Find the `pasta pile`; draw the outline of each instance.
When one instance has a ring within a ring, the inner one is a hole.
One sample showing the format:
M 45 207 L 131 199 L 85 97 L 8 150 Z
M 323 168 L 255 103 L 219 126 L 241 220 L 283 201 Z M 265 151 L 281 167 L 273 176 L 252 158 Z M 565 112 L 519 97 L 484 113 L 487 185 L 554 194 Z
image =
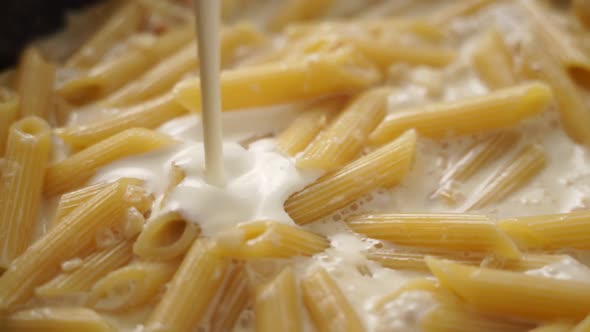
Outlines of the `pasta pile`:
M 72 35 L 63 34 L 74 52 L 60 57 L 58 38 L 33 44 L 24 51 L 17 69 L 5 72 L 0 79 L 0 331 L 261 331 L 410 331 L 442 332 L 533 331 L 590 331 L 590 280 L 531 273 L 567 262 L 582 267 L 584 253 L 590 249 L 590 203 L 578 209 L 541 214 L 532 210 L 508 216 L 493 213 L 555 164 L 545 143 L 527 139 L 526 124 L 559 115 L 553 127 L 565 132 L 580 155 L 590 153 L 590 52 L 588 36 L 590 7 L 582 0 L 558 8 L 549 2 L 528 0 L 412 1 L 338 1 L 332 0 L 222 1 L 224 20 L 221 36 L 221 87 L 224 112 L 291 104 L 300 110 L 292 123 L 271 136 L 276 148 L 302 171 L 317 171 L 324 174 L 285 200 L 284 210 L 294 223 L 261 220 L 239 223 L 213 236 L 203 236 L 201 227 L 179 211 L 165 209 L 170 194 L 187 176 L 181 166 L 171 165 L 166 193 L 158 196 L 143 180 L 125 174 L 115 181 L 91 182 L 100 169 L 122 159 L 166 149 L 179 144 L 179 139 L 156 130 L 161 124 L 200 111 L 201 99 L 191 2 L 150 0 L 107 1 L 84 16 L 104 12 L 96 29 L 77 45 Z M 364 310 L 355 304 L 351 289 L 329 265 L 317 263 L 339 249 L 339 239 L 324 228 L 336 228 L 368 245 L 363 251 L 343 254 L 362 257 L 352 272 L 369 285 L 381 270 L 404 275 L 405 282 L 392 281 Z M 459 155 L 446 161 L 435 188 L 423 197 L 404 197 L 408 200 L 426 199 L 442 211 L 409 211 L 391 200 L 389 209 L 373 209 L 359 206 L 383 193 L 420 186 L 429 166 L 421 157 L 427 144 L 456 145 L 467 140 Z M 425 296 L 430 305 L 425 312 L 408 314 L 402 326 L 387 323 L 387 318 L 412 305 L 411 296 Z M 518 25 L 470 24 L 508 11 L 518 17 Z M 474 76 L 480 87 L 453 96 L 462 74 Z M 395 103 L 393 96 L 408 96 L 419 92 L 422 102 Z M 85 114 L 95 114 L 85 121 L 75 118 Z M 467 191 L 466 183 L 478 184 Z

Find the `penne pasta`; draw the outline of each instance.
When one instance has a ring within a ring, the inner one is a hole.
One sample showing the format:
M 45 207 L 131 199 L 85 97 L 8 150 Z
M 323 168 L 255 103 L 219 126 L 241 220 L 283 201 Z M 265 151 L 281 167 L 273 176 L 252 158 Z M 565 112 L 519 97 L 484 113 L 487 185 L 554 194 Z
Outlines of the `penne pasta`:
M 222 284 L 229 262 L 217 255 L 215 246 L 206 239 L 197 239 L 186 255 L 160 301 L 154 309 L 149 318 L 146 325 L 148 331 L 154 332 L 169 331 L 187 331 L 195 328 L 199 322 L 204 316 L 213 298 Z
M 194 29 L 191 23 L 157 37 L 140 39 L 136 44 L 128 42 L 129 50 L 120 56 L 105 61 L 58 86 L 58 93 L 69 102 L 76 104 L 84 104 L 107 96 L 139 76 L 156 63 L 172 54 L 194 38 Z
M 153 98 L 166 92 L 172 88 L 174 84 L 190 71 L 198 68 L 198 61 L 196 57 L 196 44 L 190 43 L 149 70 L 138 79 L 125 86 L 106 98 L 105 103 L 110 106 L 123 106 L 139 102 L 148 98 Z M 235 57 L 238 50 L 243 53 L 245 48 L 251 48 L 261 44 L 265 41 L 265 37 L 251 25 L 242 23 L 223 29 L 221 33 L 220 49 L 221 55 L 221 63 L 222 67 L 227 67 Z
M 587 28 L 590 27 L 590 3 L 589 3 L 585 0 L 573 0 L 572 5 L 573 11 L 578 20 Z
M 66 67 L 89 68 L 97 64 L 102 58 L 111 48 L 114 43 L 122 41 L 135 32 L 139 27 L 143 20 L 143 12 L 136 2 L 127 2 L 114 13 L 79 50 L 70 57 L 66 63 Z
M 47 62 L 36 48 L 31 47 L 25 50 L 19 65 L 16 83 L 16 89 L 19 95 L 20 105 L 20 113 L 22 117 L 29 116 L 37 116 L 49 120 L 53 112 L 51 107 L 53 104 L 54 84 L 56 72 L 56 68 L 54 64 Z
M 14 121 L 18 118 L 19 112 L 19 105 L 20 103 L 18 95 L 14 92 L 4 87 L 0 87 L 0 157 L 3 157 L 6 149 L 6 145 L 10 127 Z
M 178 266 L 177 262 L 160 263 L 152 262 L 143 262 L 135 262 L 111 272 L 96 282 L 91 289 L 89 293 L 87 304 L 95 309 L 99 311 L 122 311 L 137 307 L 150 301 L 157 294 L 164 289 L 165 284 L 171 279 Z
M 558 214 L 534 216 L 511 218 L 500 221 L 498 225 L 503 231 L 516 241 L 519 246 L 526 249 L 538 249 L 551 250 L 565 248 L 580 249 L 585 250 L 590 248 L 589 235 L 590 237 L 590 210 Z
M 478 215 L 456 214 L 371 214 L 354 216 L 347 218 L 347 225 L 354 231 L 373 238 L 389 241 L 399 245 L 437 249 L 455 252 L 471 252 L 488 253 L 507 259 L 519 259 L 521 255 L 514 243 L 496 227 L 495 223 L 486 216 Z
M 148 11 L 153 15 L 157 15 L 182 21 L 190 21 L 193 17 L 192 13 L 188 12 L 185 8 L 173 2 L 154 0 L 137 0 L 137 3 Z
M 533 329 L 528 330 L 528 332 L 571 332 L 572 330 L 575 326 L 575 324 L 570 322 L 556 322 L 554 323 L 548 323 L 537 327 Z
M 277 148 L 288 155 L 293 156 L 302 151 L 312 142 L 317 135 L 330 121 L 339 108 L 341 103 L 338 101 L 331 100 L 312 106 L 310 109 L 303 112 L 292 122 L 290 126 L 280 133 L 276 139 Z
M 490 30 L 479 40 L 475 49 L 471 56 L 471 60 L 477 73 L 490 89 L 498 89 L 507 87 L 517 84 L 517 79 L 515 76 L 513 62 L 513 56 L 499 31 L 494 28 Z
M 276 331 L 293 332 L 297 332 L 302 331 L 300 305 L 299 295 L 297 289 L 297 285 L 294 273 L 291 267 L 285 267 L 275 278 L 268 282 L 257 287 L 255 291 L 255 303 L 254 307 L 256 319 L 256 332 L 272 332 Z
M 289 24 L 293 22 L 313 20 L 314 19 L 322 16 L 333 4 L 335 0 L 288 0 L 283 4 L 273 16 L 268 23 L 269 28 L 274 31 L 278 31 L 284 28 Z
M 293 102 L 299 100 L 337 94 L 350 93 L 369 86 L 379 81 L 380 75 L 374 67 L 350 48 L 345 48 L 332 54 L 323 54 L 311 59 L 302 59 L 285 63 L 279 63 L 234 69 L 222 72 L 221 77 L 221 87 L 223 110 L 229 110 Z M 184 106 L 192 110 L 200 110 L 201 100 L 200 84 L 198 79 L 189 79 L 178 84 L 174 89 L 177 101 Z
M 465 16 L 471 15 L 479 11 L 485 7 L 497 1 L 498 0 L 475 0 L 471 1 L 462 1 L 458 2 L 452 1 L 451 4 L 442 9 L 437 11 L 430 17 L 429 21 L 441 25 L 446 24 L 456 17 Z
M 218 332 L 231 331 L 238 320 L 240 314 L 248 304 L 249 300 L 249 288 L 247 275 L 244 264 L 238 263 L 228 269 L 225 281 L 219 290 L 218 298 L 209 317 L 208 327 L 211 332 Z
M 177 212 L 167 212 L 152 217 L 146 224 L 139 236 L 133 247 L 134 253 L 140 257 L 145 259 L 162 260 L 168 260 L 183 256 L 200 233 L 199 226 L 190 222 L 185 219 Z
M 316 220 L 344 207 L 373 190 L 382 187 L 390 187 L 398 183 L 409 170 L 413 162 L 417 137 L 415 131 L 408 131 L 392 142 L 354 161 L 337 171 L 328 174 L 320 178 L 302 190 L 290 196 L 286 201 L 284 205 L 285 210 L 297 224 L 302 225 Z
M 539 145 L 528 145 L 518 151 L 515 157 L 503 165 L 499 167 L 497 171 L 492 174 L 482 187 L 482 191 L 478 193 L 476 199 L 470 203 L 469 210 L 480 209 L 492 203 L 505 199 L 512 193 L 527 183 L 533 178 L 545 167 L 546 159 L 544 149 Z
M 390 92 L 388 88 L 380 88 L 363 93 L 349 104 L 331 124 L 313 140 L 297 161 L 297 167 L 303 169 L 307 168 L 329 170 L 337 169 L 356 158 L 361 150 L 369 134 L 379 123 L 385 115 L 387 106 L 387 98 Z
M 86 257 L 82 260 L 81 265 L 71 272 L 65 271 L 43 285 L 35 289 L 35 295 L 42 298 L 65 297 L 77 295 L 89 291 L 97 280 L 108 273 L 128 263 L 131 259 L 133 255 L 132 248 L 132 243 L 124 240 L 110 247 L 95 252 Z
M 304 278 L 301 282 L 302 295 L 304 303 L 318 331 L 332 331 L 337 332 L 347 331 L 351 332 L 356 331 L 365 331 L 363 324 L 336 283 L 325 270 L 320 268 Z
M 310 256 L 316 253 L 320 252 L 329 247 L 329 242 L 325 237 L 303 229 L 298 227 L 272 221 L 260 221 L 240 224 L 236 227 L 220 234 L 217 239 L 217 244 L 220 254 L 228 257 L 244 259 L 261 258 L 286 258 L 296 256 Z
M 490 162 L 499 157 L 517 143 L 519 135 L 511 131 L 504 131 L 480 142 L 478 142 L 469 148 L 465 154 L 444 173 L 440 181 L 439 188 L 433 193 L 432 197 L 441 197 L 451 204 L 457 201 L 456 195 L 453 191 L 452 187 L 457 182 L 463 182 L 468 180 Z
M 54 224 L 58 223 L 70 213 L 78 207 L 86 202 L 107 187 L 112 184 L 108 182 L 99 182 L 99 183 L 84 187 L 74 191 L 62 195 L 59 200 L 54 219 Z M 124 182 L 139 186 L 142 184 L 141 180 L 130 178 L 124 178 Z
M 414 128 L 422 135 L 434 138 L 471 134 L 512 126 L 524 119 L 535 115 L 545 110 L 552 98 L 552 89 L 545 84 L 533 82 L 495 91 L 483 96 L 476 96 L 458 100 L 441 102 L 419 107 L 415 109 L 408 109 L 391 114 L 369 135 L 369 142 L 374 145 L 385 143 L 409 129 Z
M 142 188 L 130 184 L 123 180 L 119 180 L 97 194 L 91 199 L 71 212 L 64 220 L 51 229 L 31 246 L 20 256 L 12 262 L 9 268 L 0 278 L 0 311 L 3 311 L 15 305 L 23 303 L 32 295 L 35 288 L 53 277 L 61 262 L 75 256 L 80 251 L 89 246 L 93 246 L 94 237 L 97 231 L 115 225 L 121 221 L 127 209 L 133 206 L 143 213 L 151 206 L 151 199 Z
M 46 121 L 38 117 L 30 116 L 13 123 L 10 128 L 0 175 L 0 269 L 8 268 L 13 260 L 25 251 L 31 243 L 39 210 L 46 166 L 48 162 L 51 147 L 50 128 Z
M 391 293 L 384 296 L 374 303 L 373 307 L 373 311 L 377 313 L 383 313 L 387 309 L 387 305 L 398 298 L 404 293 L 414 291 L 429 292 L 434 294 L 440 292 L 440 286 L 435 279 L 428 278 L 415 278 L 406 282 L 402 285 L 396 290 Z
M 169 93 L 160 97 L 135 105 L 118 109 L 113 116 L 89 123 L 69 127 L 59 128 L 55 132 L 63 141 L 75 149 L 82 149 L 88 147 L 123 131 L 133 128 L 146 128 L 151 129 L 156 127 L 165 122 L 187 113 L 185 109 L 176 103 Z
M 0 330 L 14 332 L 31 332 L 35 331 L 52 332 L 77 332 L 81 331 L 88 332 L 114 332 L 117 330 L 97 313 L 90 309 L 79 307 L 40 307 L 16 312 L 4 316 L 0 316 Z
M 524 44 L 522 57 L 524 62 L 527 76 L 544 81 L 549 85 L 554 92 L 555 99 L 563 127 L 570 138 L 579 143 L 590 146 L 590 128 L 586 125 L 590 120 L 590 108 L 586 105 L 584 97 L 581 91 L 567 74 L 556 59 L 549 54 L 543 51 L 538 45 L 542 45 L 538 37 Z
M 475 267 L 429 257 L 427 263 L 431 271 L 438 279 L 442 286 L 449 289 L 459 296 L 462 300 L 476 309 L 486 313 L 510 316 L 516 318 L 539 320 L 564 319 L 566 318 L 581 319 L 586 316 L 590 307 L 590 283 L 582 281 L 559 279 L 501 270 Z
M 588 315 L 572 329 L 568 332 L 586 332 L 590 331 L 590 315 Z
M 69 191 L 82 186 L 86 181 L 92 177 L 98 168 L 111 162 L 128 156 L 144 153 L 169 146 L 175 143 L 173 139 L 166 135 L 150 130 L 139 128 L 133 128 L 125 130 L 107 138 L 50 166 L 47 170 L 44 191 L 45 195 L 52 196 Z

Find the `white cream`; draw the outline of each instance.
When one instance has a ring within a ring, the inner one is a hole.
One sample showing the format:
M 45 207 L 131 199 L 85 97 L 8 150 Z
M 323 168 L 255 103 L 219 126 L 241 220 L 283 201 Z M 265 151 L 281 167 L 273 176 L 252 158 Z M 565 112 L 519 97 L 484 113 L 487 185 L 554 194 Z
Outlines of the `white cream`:
M 570 257 L 566 257 L 566 258 L 537 269 L 525 271 L 526 274 L 540 276 L 548 278 L 567 280 L 573 280 L 585 282 L 590 282 L 590 268 L 587 266 Z

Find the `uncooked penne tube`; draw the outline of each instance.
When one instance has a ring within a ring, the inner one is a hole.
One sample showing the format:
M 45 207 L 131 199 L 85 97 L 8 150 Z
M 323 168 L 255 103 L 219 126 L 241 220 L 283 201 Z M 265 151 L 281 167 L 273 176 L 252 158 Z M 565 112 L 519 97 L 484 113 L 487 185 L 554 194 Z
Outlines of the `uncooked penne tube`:
M 60 128 L 55 131 L 58 136 L 66 143 L 76 149 L 82 149 L 124 131 L 133 128 L 154 128 L 165 122 L 187 113 L 186 109 L 176 103 L 172 95 L 167 94 L 160 97 L 135 105 L 118 109 L 113 116 L 108 117 L 88 123 L 68 127 Z
M 84 187 L 74 191 L 65 194 L 60 197 L 54 218 L 54 224 L 59 223 L 66 216 L 78 207 L 83 204 L 105 188 L 109 186 L 110 182 L 99 182 L 99 183 Z M 125 182 L 139 186 L 143 183 L 140 179 L 125 178 Z
M 378 82 L 380 78 L 379 72 L 365 59 L 350 48 L 345 48 L 331 54 L 322 54 L 312 59 L 302 59 L 285 63 L 273 63 L 264 65 L 227 70 L 221 73 L 221 80 L 222 102 L 224 110 L 232 110 L 241 108 L 265 106 L 330 95 L 355 92 Z M 192 110 L 200 111 L 201 101 L 200 81 L 196 79 L 189 79 L 178 84 L 175 89 L 176 98 L 179 103 Z
M 50 119 L 52 113 L 52 109 L 54 93 L 54 84 L 56 72 L 55 65 L 45 60 L 36 48 L 32 47 L 25 50 L 19 65 L 17 76 L 16 89 L 20 98 L 20 110 L 21 116 L 37 116 L 46 119 Z
M 350 103 L 328 127 L 315 138 L 297 160 L 297 167 L 303 169 L 310 168 L 314 169 L 333 170 L 341 167 L 357 157 L 363 146 L 369 134 L 381 121 L 386 114 L 387 104 L 387 98 L 391 90 L 387 88 L 379 88 L 363 93 Z
M 316 327 L 319 331 L 334 332 L 357 332 L 365 331 L 363 324 L 354 309 L 349 303 L 342 291 L 328 273 L 324 269 L 320 268 L 301 280 L 301 286 L 304 303 Z
M 297 224 L 303 225 L 318 219 L 346 206 L 374 189 L 390 187 L 398 183 L 409 170 L 413 162 L 417 137 L 416 133 L 412 130 L 405 133 L 392 142 L 354 161 L 337 171 L 323 176 L 302 190 L 290 196 L 286 201 L 284 205 L 285 210 Z
M 200 229 L 198 225 L 186 220 L 177 212 L 165 212 L 162 214 L 153 216 L 150 220 L 148 220 L 133 247 L 134 253 L 140 257 L 145 259 L 160 260 L 169 260 L 184 255 L 189 248 L 200 233 Z
M 120 56 L 108 60 L 65 82 L 58 87 L 58 93 L 68 101 L 77 104 L 83 104 L 107 96 L 139 76 L 154 64 L 178 50 L 194 37 L 194 28 L 191 23 L 172 30 L 160 36 L 140 40 L 134 44 L 128 40 L 128 50 Z
M 234 258 L 246 259 L 257 258 L 284 258 L 296 256 L 309 256 L 322 251 L 329 246 L 329 242 L 325 237 L 303 229 L 298 227 L 272 221 L 259 221 L 240 224 L 234 228 L 226 231 L 220 234 L 217 239 L 217 243 L 219 251 L 222 255 Z
M 290 126 L 280 133 L 276 139 L 276 143 L 279 150 L 291 156 L 294 156 L 305 149 L 309 144 L 337 113 L 341 105 L 340 101 L 330 100 L 310 107 L 310 109 L 303 112 L 292 122 Z
M 517 84 L 517 79 L 514 72 L 513 56 L 498 29 L 492 28 L 479 40 L 471 56 L 471 59 L 475 69 L 479 76 L 486 84 L 491 89 L 496 89 L 508 87 Z
M 299 294 L 294 273 L 291 267 L 286 267 L 272 280 L 264 284 L 258 286 L 255 291 L 255 303 L 254 307 L 256 319 L 256 332 L 273 332 L 277 331 L 292 332 L 297 332 L 302 331 Z
M 544 51 L 539 45 L 542 45 L 538 37 L 522 45 L 522 56 L 528 75 L 541 80 L 548 84 L 554 92 L 555 99 L 560 116 L 562 125 L 570 138 L 579 143 L 590 146 L 590 127 L 586 125 L 590 120 L 590 109 L 587 105 L 582 92 L 579 87 L 575 84 L 555 57 Z
M 441 102 L 400 111 L 389 115 L 375 130 L 369 137 L 370 144 L 383 144 L 407 130 L 413 128 L 423 135 L 434 138 L 478 133 L 486 131 L 508 127 L 518 124 L 521 120 L 535 115 L 543 111 L 552 99 L 552 89 L 547 85 L 542 83 L 534 82 L 494 91 L 486 95 L 470 97 L 458 100 Z
M 38 117 L 30 116 L 16 122 L 11 125 L 6 147 L 6 153 L 2 162 L 2 168 L 0 175 L 0 269 L 9 267 L 10 263 L 27 249 L 31 243 L 39 210 L 46 166 L 48 162 L 51 149 L 51 135 L 49 123 Z
M 199 321 L 203 318 L 209 307 L 213 298 L 222 284 L 229 262 L 217 254 L 215 246 L 208 239 L 202 238 L 196 240 L 184 258 L 162 298 L 151 314 L 146 324 L 147 330 L 152 332 L 175 331 L 188 331 L 196 328 Z
M 432 197 L 441 197 L 452 203 L 456 202 L 455 196 L 452 190 L 453 184 L 458 181 L 461 182 L 468 180 L 490 162 L 497 158 L 503 153 L 507 152 L 512 147 L 516 144 L 519 136 L 516 132 L 508 131 L 503 131 L 471 146 L 467 152 L 444 173 L 440 181 L 439 188 L 433 193 Z
M 143 12 L 136 2 L 127 2 L 114 13 L 78 51 L 67 60 L 66 66 L 80 68 L 89 68 L 97 64 L 106 53 L 112 48 L 113 44 L 123 40 L 138 30 L 143 18 Z
M 0 158 L 4 156 L 7 140 L 9 133 L 9 129 L 12 124 L 17 118 L 19 114 L 19 103 L 20 103 L 18 95 L 14 92 L 4 87 L 0 87 Z
M 289 0 L 284 2 L 268 23 L 269 28 L 274 31 L 278 31 L 282 29 L 292 22 L 312 20 L 321 16 L 333 5 L 334 0 Z
M 89 293 L 87 304 L 95 309 L 99 311 L 121 311 L 130 309 L 146 303 L 156 296 L 156 294 L 164 289 L 165 284 L 171 279 L 178 267 L 178 262 L 156 263 L 158 262 L 144 262 L 138 261 L 111 272 L 96 282 L 92 287 Z
M 93 245 L 96 233 L 100 229 L 108 228 L 122 221 L 127 209 L 133 206 L 143 213 L 151 207 L 151 199 L 142 188 L 127 183 L 123 180 L 119 180 L 103 190 L 71 213 L 61 222 L 51 229 L 31 246 L 20 256 L 12 262 L 9 268 L 0 278 L 0 310 L 5 310 L 28 300 L 36 287 L 52 278 L 62 262 L 73 257 L 83 248 Z
M 228 269 L 225 280 L 218 292 L 217 300 L 214 306 L 208 322 L 206 324 L 211 332 L 218 332 L 231 331 L 236 323 L 241 313 L 248 304 L 250 296 L 249 291 L 249 282 L 244 264 L 237 263 Z
M 513 159 L 509 160 L 505 165 L 501 165 L 496 172 L 494 172 L 484 184 L 481 191 L 477 195 L 475 200 L 469 203 L 469 210 L 480 209 L 492 203 L 500 201 L 506 198 L 512 193 L 522 187 L 538 174 L 545 166 L 546 160 L 544 149 L 539 145 L 533 145 L 526 146 L 520 150 Z
M 169 146 L 175 143 L 173 139 L 164 134 L 146 129 L 140 128 L 133 128 L 121 132 L 99 142 L 52 165 L 47 169 L 44 192 L 48 196 L 52 196 L 69 191 L 82 186 L 85 182 L 92 177 L 98 168 L 111 162 L 124 157 L 144 153 Z
M 567 319 L 581 319 L 585 317 L 590 309 L 590 283 L 584 281 L 561 279 L 502 270 L 476 267 L 428 257 L 427 263 L 431 271 L 438 279 L 442 286 L 449 289 L 460 297 L 464 302 L 485 313 L 503 315 L 516 318 L 538 320 Z
M 528 249 L 538 249 L 551 250 L 563 248 L 568 248 L 585 250 L 590 249 L 590 211 L 580 211 L 567 213 L 510 218 L 499 222 L 499 227 L 518 243 L 520 247 Z
M 458 303 L 451 304 L 446 303 L 438 306 L 425 315 L 420 323 L 420 327 L 426 332 L 500 332 L 528 332 L 534 324 L 514 320 L 510 320 L 482 314 L 462 304 Z
M 196 46 L 194 42 L 189 44 L 149 70 L 139 78 L 114 93 L 105 99 L 105 104 L 111 106 L 120 106 L 127 105 L 157 96 L 169 90 L 188 72 L 198 67 L 198 60 L 196 56 Z M 234 59 L 237 49 L 242 53 L 246 47 L 254 47 L 261 44 L 265 41 L 265 37 L 251 25 L 243 23 L 223 29 L 220 37 L 221 66 L 226 67 Z
M 454 214 L 369 214 L 349 217 L 346 222 L 352 230 L 370 237 L 392 242 L 398 245 L 439 249 L 448 251 L 490 253 L 508 259 L 519 259 L 521 255 L 514 243 L 496 227 L 495 222 L 483 215 Z
M 106 320 L 91 309 L 80 307 L 40 307 L 16 312 L 6 315 L 0 316 L 0 330 L 14 332 L 31 332 L 35 331 L 52 332 L 116 332 L 115 327 L 109 324 Z
M 131 241 L 124 240 L 108 248 L 98 250 L 82 260 L 81 265 L 72 271 L 65 271 L 35 290 L 35 295 L 42 298 L 65 297 L 76 295 L 89 291 L 96 281 L 108 273 L 129 262 L 133 255 Z

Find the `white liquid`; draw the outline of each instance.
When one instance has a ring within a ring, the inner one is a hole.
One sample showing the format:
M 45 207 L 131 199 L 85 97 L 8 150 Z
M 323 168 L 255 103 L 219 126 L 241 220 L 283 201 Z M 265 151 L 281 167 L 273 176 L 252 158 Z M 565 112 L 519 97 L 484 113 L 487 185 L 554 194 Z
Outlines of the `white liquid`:
M 223 158 L 223 142 L 221 118 L 222 107 L 221 102 L 220 73 L 220 47 L 219 36 L 220 14 L 220 3 L 216 0 L 194 0 L 197 26 L 198 55 L 201 63 L 200 74 L 202 105 L 202 113 L 206 168 L 206 178 L 209 183 L 219 186 L 223 185 L 225 181 Z

